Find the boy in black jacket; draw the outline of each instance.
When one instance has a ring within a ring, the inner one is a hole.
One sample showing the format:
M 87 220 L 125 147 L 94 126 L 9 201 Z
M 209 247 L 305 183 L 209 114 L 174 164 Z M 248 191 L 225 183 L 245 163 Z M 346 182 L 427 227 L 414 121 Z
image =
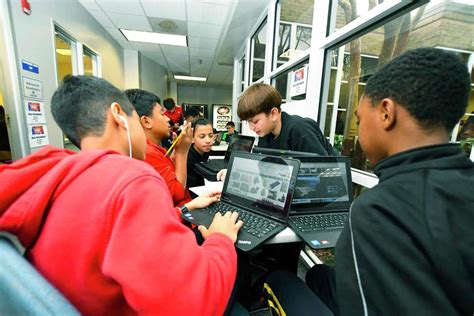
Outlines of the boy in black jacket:
M 259 137 L 258 146 L 265 148 L 288 150 L 308 152 L 316 153 L 322 155 L 338 155 L 338 153 L 324 136 L 321 131 L 318 124 L 313 120 L 309 118 L 304 118 L 297 115 L 291 115 L 281 111 L 281 107 L 282 99 L 280 94 L 273 86 L 262 83 L 258 83 L 248 87 L 239 100 L 237 112 L 241 120 L 247 120 L 250 127 Z
M 474 165 L 464 154 L 458 144 L 449 144 L 450 132 L 465 112 L 471 87 L 467 67 L 454 54 L 432 48 L 423 48 L 410 51 L 393 60 L 370 78 L 356 112 L 359 128 L 360 143 L 379 178 L 379 184 L 359 197 L 352 206 L 348 221 L 336 246 L 335 288 L 329 291 L 321 286 L 321 266 L 314 268 L 306 275 L 307 283 L 337 315 L 472 315 L 474 311 L 474 235 L 471 230 L 474 219 Z M 270 278 L 274 292 L 281 293 L 281 285 Z

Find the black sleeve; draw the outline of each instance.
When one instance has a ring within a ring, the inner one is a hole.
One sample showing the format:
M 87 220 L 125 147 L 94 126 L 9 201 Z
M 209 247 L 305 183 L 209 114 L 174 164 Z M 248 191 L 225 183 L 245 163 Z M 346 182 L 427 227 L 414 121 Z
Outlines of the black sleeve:
M 310 152 L 316 153 L 322 155 L 340 155 L 337 151 L 330 143 L 322 133 L 320 129 L 318 124 L 313 120 L 309 119 L 303 119 L 303 121 L 299 124 L 292 126 L 288 140 L 288 145 L 289 149 L 297 151 Z

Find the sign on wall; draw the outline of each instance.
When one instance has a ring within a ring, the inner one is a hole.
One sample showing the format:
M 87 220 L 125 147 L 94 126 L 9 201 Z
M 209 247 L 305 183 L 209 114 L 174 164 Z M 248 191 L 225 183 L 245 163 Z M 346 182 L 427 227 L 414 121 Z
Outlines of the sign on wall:
M 308 72 L 307 70 L 307 66 L 298 69 L 293 72 L 291 78 L 290 93 L 290 97 L 301 95 L 306 93 L 307 79 Z
M 43 99 L 42 83 L 40 81 L 26 77 L 22 76 L 23 88 L 23 93 L 25 98 L 42 99 Z
M 45 115 L 44 102 L 28 100 L 25 100 L 25 111 L 27 115 L 27 124 L 31 124 L 46 123 Z

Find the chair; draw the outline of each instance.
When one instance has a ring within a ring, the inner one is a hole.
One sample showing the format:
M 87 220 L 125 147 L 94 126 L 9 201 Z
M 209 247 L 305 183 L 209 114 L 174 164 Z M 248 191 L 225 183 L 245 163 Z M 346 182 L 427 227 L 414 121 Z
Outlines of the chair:
M 25 251 L 16 237 L 10 234 L 0 231 L 0 315 L 81 315 L 67 300 L 61 293 L 57 290 L 40 274 L 36 270 L 21 254 Z

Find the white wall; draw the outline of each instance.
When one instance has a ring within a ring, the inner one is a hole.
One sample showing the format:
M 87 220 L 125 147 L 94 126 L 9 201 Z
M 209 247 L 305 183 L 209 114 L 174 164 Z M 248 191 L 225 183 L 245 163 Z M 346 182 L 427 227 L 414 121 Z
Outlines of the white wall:
M 168 81 L 167 71 L 164 67 L 152 60 L 146 57 L 147 56 L 140 55 L 140 85 L 141 89 L 149 91 L 157 95 L 163 100 L 168 97 L 167 94 L 167 79 Z
M 50 144 L 60 147 L 63 146 L 62 134 L 59 128 L 55 123 L 50 111 L 50 100 L 57 86 L 56 80 L 53 21 L 78 40 L 98 53 L 102 58 L 102 76 L 120 89 L 124 89 L 124 77 L 123 50 L 107 32 L 89 14 L 77 1 L 71 0 L 30 1 L 32 9 L 30 16 L 25 15 L 21 8 L 21 1 L 8 1 L 11 15 L 14 42 L 17 60 L 16 64 L 21 75 L 41 81 L 46 111 L 46 118 Z M 21 59 L 40 65 L 39 75 L 21 70 Z M 15 127 L 21 129 L 27 129 L 27 125 Z M 21 77 L 18 79 L 21 86 Z M 21 116 L 25 113 L 16 113 Z M 23 92 L 21 102 L 23 103 Z
M 178 103 L 187 103 L 208 104 L 209 107 L 213 104 L 232 104 L 232 89 L 225 89 L 209 88 L 194 86 L 185 86 L 178 83 Z

